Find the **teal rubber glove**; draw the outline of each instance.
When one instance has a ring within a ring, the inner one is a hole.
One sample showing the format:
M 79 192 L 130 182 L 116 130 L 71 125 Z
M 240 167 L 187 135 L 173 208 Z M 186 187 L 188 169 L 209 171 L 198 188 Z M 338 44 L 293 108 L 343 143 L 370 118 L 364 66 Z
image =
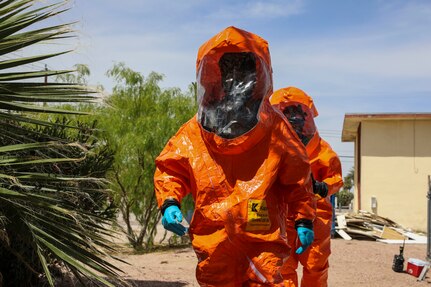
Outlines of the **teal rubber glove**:
M 180 236 L 186 235 L 185 234 L 187 229 L 181 224 L 180 224 L 183 220 L 183 216 L 179 208 L 175 205 L 170 205 L 172 206 L 167 207 L 162 218 L 162 224 L 166 230 L 167 230 L 171 231 Z
M 302 254 L 312 243 L 314 239 L 314 232 L 313 230 L 306 227 L 297 227 L 297 231 L 298 237 L 301 243 L 301 246 L 296 250 L 296 254 Z

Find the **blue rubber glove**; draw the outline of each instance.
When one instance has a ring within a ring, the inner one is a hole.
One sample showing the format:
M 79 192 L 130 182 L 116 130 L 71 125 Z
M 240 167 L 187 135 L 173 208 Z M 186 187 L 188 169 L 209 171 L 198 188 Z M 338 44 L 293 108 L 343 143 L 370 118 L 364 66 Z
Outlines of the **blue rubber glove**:
M 314 239 L 314 232 L 313 230 L 306 227 L 297 227 L 297 231 L 298 237 L 301 243 L 301 246 L 296 250 L 296 254 L 302 254 L 312 243 Z
M 170 205 L 172 206 L 167 207 L 162 218 L 162 224 L 166 230 L 167 230 L 171 231 L 180 236 L 186 235 L 185 234 L 187 229 L 181 224 L 180 224 L 183 220 L 183 216 L 179 208 L 175 205 Z

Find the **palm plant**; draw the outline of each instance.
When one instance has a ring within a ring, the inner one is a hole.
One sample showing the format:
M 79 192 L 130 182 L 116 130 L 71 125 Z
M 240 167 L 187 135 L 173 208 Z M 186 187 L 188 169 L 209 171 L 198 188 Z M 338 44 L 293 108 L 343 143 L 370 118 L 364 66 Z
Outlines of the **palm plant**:
M 60 110 L 49 103 L 80 102 L 91 102 L 94 98 L 86 87 L 69 83 L 44 83 L 44 77 L 67 73 L 71 71 L 22 70 L 30 64 L 60 55 L 64 52 L 25 57 L 17 56 L 17 50 L 22 51 L 39 43 L 70 37 L 71 31 L 68 24 L 31 29 L 36 24 L 67 10 L 63 3 L 35 6 L 34 0 L 0 0 L 0 259 L 0 278 L 4 286 L 33 286 L 45 283 L 55 286 L 55 271 L 71 271 L 82 283 L 93 282 L 99 285 L 115 286 L 111 282 L 117 278 L 118 269 L 105 260 L 106 251 L 111 248 L 106 236 L 111 233 L 103 226 L 110 226 L 111 214 L 104 176 L 112 161 L 112 154 L 92 136 L 93 126 L 81 123 L 75 124 L 67 120 L 46 121 L 30 115 L 36 113 L 48 113 L 61 114 L 78 112 Z

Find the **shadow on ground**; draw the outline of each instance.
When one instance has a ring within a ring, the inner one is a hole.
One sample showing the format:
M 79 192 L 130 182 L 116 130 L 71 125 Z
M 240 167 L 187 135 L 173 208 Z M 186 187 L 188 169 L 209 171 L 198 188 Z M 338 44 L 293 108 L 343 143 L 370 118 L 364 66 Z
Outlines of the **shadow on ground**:
M 122 287 L 126 287 L 124 286 L 131 287 L 183 287 L 189 285 L 187 282 L 181 281 L 167 281 L 145 280 L 136 280 L 126 279 L 125 281 L 119 282 L 118 281 L 114 282 L 111 280 L 107 279 L 113 286 Z M 102 286 L 88 280 L 84 278 L 82 282 L 76 281 L 72 279 L 68 278 L 68 280 L 64 280 L 60 282 L 56 282 L 55 287 L 70 287 L 72 286 L 77 287 L 81 287 L 86 286 L 91 287 Z M 84 283 L 85 285 L 81 284 Z

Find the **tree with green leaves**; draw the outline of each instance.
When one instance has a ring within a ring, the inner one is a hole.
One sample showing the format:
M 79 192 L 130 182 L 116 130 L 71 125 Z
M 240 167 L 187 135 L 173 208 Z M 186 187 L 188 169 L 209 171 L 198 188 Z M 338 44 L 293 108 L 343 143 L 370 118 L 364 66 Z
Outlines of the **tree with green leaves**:
M 155 159 L 159 154 L 168 140 L 178 129 L 181 125 L 192 117 L 196 111 L 196 105 L 194 96 L 189 94 L 182 94 L 178 88 L 162 89 L 159 84 L 163 76 L 154 72 L 145 77 L 140 73 L 128 68 L 122 63 L 114 65 L 106 74 L 116 81 L 112 94 L 107 100 L 107 107 L 100 109 L 100 124 L 106 135 L 108 143 L 115 152 L 115 160 L 113 170 L 109 177 L 115 194 L 114 198 L 120 209 L 123 222 L 118 225 L 127 236 L 130 243 L 135 249 L 143 249 L 147 250 L 153 246 L 153 242 L 156 231 L 156 225 L 160 218 L 160 213 L 157 206 L 153 185 L 153 177 L 155 169 Z M 132 224 L 136 219 L 138 229 Z
M 46 103 L 92 102 L 94 98 L 87 87 L 72 83 L 44 83 L 44 77 L 66 74 L 71 71 L 49 71 L 28 69 L 28 65 L 64 54 L 62 52 L 25 57 L 19 56 L 27 48 L 43 42 L 57 40 L 71 36 L 69 24 L 41 27 L 46 19 L 53 17 L 67 10 L 64 1 L 53 5 L 41 4 L 31 0 L 0 0 L 0 96 L 0 277 L 2 286 L 35 286 L 45 284 L 52 286 L 56 285 L 56 274 L 64 270 L 70 272 L 83 283 L 93 282 L 98 285 L 113 286 L 118 279 L 119 270 L 105 259 L 106 252 L 112 249 L 107 238 L 111 232 L 105 227 L 111 225 L 113 215 L 104 175 L 113 162 L 112 153 L 94 137 L 94 125 L 60 119 L 52 122 L 28 115 L 33 113 L 76 114 L 80 112 L 62 110 Z M 36 23 L 38 28 L 31 29 Z
M 343 183 L 344 181 L 344 184 L 341 190 L 336 195 L 338 203 L 342 206 L 348 206 L 354 197 L 354 196 L 351 190 L 354 184 L 354 169 L 352 168 L 344 178 Z
M 65 83 L 71 83 L 85 85 L 88 85 L 87 78 L 91 74 L 90 70 L 88 66 L 84 64 L 75 64 L 74 66 L 75 70 L 74 73 L 61 74 L 56 76 L 56 82 Z

